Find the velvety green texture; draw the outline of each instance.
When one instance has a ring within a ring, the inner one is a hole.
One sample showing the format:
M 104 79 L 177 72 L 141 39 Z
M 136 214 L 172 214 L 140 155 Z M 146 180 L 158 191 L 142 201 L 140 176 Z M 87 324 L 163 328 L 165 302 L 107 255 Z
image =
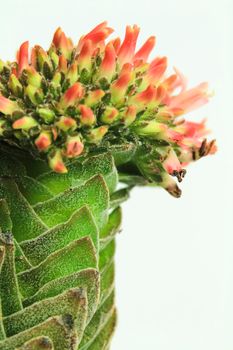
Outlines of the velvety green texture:
M 118 176 L 113 157 L 108 153 L 97 154 L 87 158 L 73 161 L 68 166 L 69 172 L 63 175 L 54 173 L 41 161 L 25 158 L 22 153 L 10 154 L 4 147 L 0 148 L 0 302 L 0 350 L 89 350 L 107 350 L 115 327 L 116 315 L 114 300 L 114 272 L 115 234 L 119 231 L 121 222 L 121 211 L 118 205 L 128 197 L 128 190 L 117 190 Z

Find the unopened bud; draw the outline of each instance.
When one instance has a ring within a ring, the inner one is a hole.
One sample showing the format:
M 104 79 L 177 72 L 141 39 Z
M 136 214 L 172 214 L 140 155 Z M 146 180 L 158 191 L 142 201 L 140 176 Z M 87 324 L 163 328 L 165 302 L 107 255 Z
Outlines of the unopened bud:
M 5 130 L 6 122 L 5 120 L 0 120 L 0 136 L 3 136 Z
M 68 89 L 67 90 L 61 98 L 58 104 L 58 108 L 61 109 L 65 109 L 69 107 L 70 106 L 75 105 L 78 100 L 82 98 L 84 91 L 82 85 L 78 82 L 74 84 Z
M 1 112 L 6 115 L 11 115 L 16 111 L 20 110 L 20 109 L 16 101 L 13 101 L 1 95 L 0 96 L 0 112 Z
M 56 150 L 53 154 L 49 156 L 49 165 L 51 169 L 58 173 L 67 173 L 67 169 L 63 161 L 62 157 L 61 152 L 60 150 Z
M 104 57 L 99 69 L 99 78 L 105 78 L 110 82 L 114 74 L 116 67 L 116 53 L 112 43 L 110 42 L 111 43 L 107 44 Z
M 14 74 L 11 74 L 9 81 L 9 87 L 13 94 L 17 95 L 15 96 L 20 96 L 22 94 L 23 90 L 22 84 L 20 82 Z
M 51 81 L 54 87 L 59 87 L 61 82 L 61 74 L 60 72 L 56 72 L 53 77 L 52 81 Z
M 56 126 L 60 129 L 64 131 L 73 130 L 75 130 L 77 127 L 77 122 L 73 118 L 65 116 L 61 116 L 59 120 L 56 122 Z
M 101 121 L 104 123 L 109 124 L 111 124 L 117 120 L 119 113 L 117 109 L 113 107 L 107 106 L 104 112 L 101 117 Z
M 69 158 L 77 157 L 78 156 L 83 152 L 84 146 L 79 136 L 69 136 L 66 143 L 66 148 L 65 155 Z
M 21 118 L 16 120 L 12 125 L 13 129 L 26 130 L 26 131 L 38 125 L 38 123 L 33 117 L 29 116 L 25 116 Z
M 103 90 L 99 89 L 98 90 L 90 91 L 88 95 L 85 99 L 85 104 L 90 107 L 92 107 L 99 103 L 104 95 L 105 95 L 105 92 Z
M 55 117 L 55 112 L 48 108 L 40 108 L 39 107 L 38 112 L 40 116 L 44 121 L 44 122 L 49 124 L 49 123 L 53 122 L 53 121 Z
M 28 84 L 33 86 L 37 88 L 40 88 L 41 86 L 42 77 L 41 76 L 35 69 L 35 68 L 31 66 L 32 67 L 27 68 L 27 80 Z
M 42 102 L 44 97 L 42 90 L 35 87 L 36 86 L 28 85 L 25 89 L 25 94 L 34 105 L 36 105 Z
M 128 68 L 123 70 L 120 75 L 118 79 L 112 84 L 110 89 L 112 97 L 112 101 L 117 104 L 124 102 L 124 100 L 130 81 L 132 77 L 131 69 L 130 67 Z
M 69 80 L 70 85 L 73 85 L 78 79 L 78 71 L 77 62 L 74 62 L 70 67 L 67 73 L 66 78 L 67 79 Z
M 48 149 L 52 142 L 52 138 L 51 133 L 46 131 L 42 131 L 38 137 L 36 138 L 35 143 L 35 144 L 39 151 L 46 151 Z
M 81 114 L 80 116 L 80 120 L 82 124 L 83 125 L 90 126 L 94 124 L 96 122 L 96 118 L 91 108 L 81 104 L 80 103 L 79 108 Z
M 94 143 L 98 143 L 102 140 L 104 136 L 108 131 L 108 126 L 104 125 L 101 126 L 97 128 L 92 129 L 89 134 L 88 137 L 89 141 Z
M 136 118 L 137 109 L 136 106 L 132 105 L 130 106 L 128 106 L 121 115 L 122 120 L 125 125 L 128 126 L 134 122 Z
M 79 72 L 80 72 L 84 69 L 86 69 L 88 71 L 92 70 L 91 69 L 92 62 L 91 61 L 93 51 L 92 44 L 91 40 L 86 40 L 79 54 L 77 59 Z
M 140 135 L 145 136 L 153 136 L 157 137 L 160 133 L 162 133 L 166 132 L 166 125 L 161 123 L 156 122 L 155 120 L 152 120 L 148 122 L 145 122 L 145 125 L 140 126 L 136 128 L 136 132 Z

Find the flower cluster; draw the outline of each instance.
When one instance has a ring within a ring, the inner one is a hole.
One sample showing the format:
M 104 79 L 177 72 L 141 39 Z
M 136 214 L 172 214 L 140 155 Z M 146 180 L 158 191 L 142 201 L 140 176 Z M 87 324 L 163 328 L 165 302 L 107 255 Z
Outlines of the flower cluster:
M 157 183 L 164 187 L 175 196 L 179 196 L 180 192 L 170 175 L 175 175 L 180 182 L 185 173 L 184 167 L 190 162 L 208 154 L 214 153 L 216 149 L 214 141 L 208 142 L 205 137 L 207 133 L 205 122 L 197 123 L 186 121 L 180 117 L 186 113 L 205 104 L 208 100 L 208 85 L 203 83 L 191 89 L 187 89 L 187 80 L 176 68 L 171 76 L 166 76 L 167 64 L 167 57 L 157 57 L 148 63 L 148 58 L 155 45 L 156 38 L 152 35 L 137 52 L 136 45 L 139 32 L 139 26 L 127 26 L 123 42 L 118 37 L 107 42 L 105 41 L 113 31 L 104 21 L 87 34 L 81 37 L 75 46 L 59 27 L 56 31 L 48 51 L 37 45 L 33 47 L 29 56 L 29 43 L 25 42 L 20 46 L 16 62 L 0 62 L 0 139 L 32 152 L 47 159 L 50 166 L 54 171 L 63 173 L 67 171 L 66 163 L 69 158 L 77 157 L 103 145 L 107 147 L 117 143 L 134 142 L 138 149 L 133 160 L 139 170 L 149 181 Z

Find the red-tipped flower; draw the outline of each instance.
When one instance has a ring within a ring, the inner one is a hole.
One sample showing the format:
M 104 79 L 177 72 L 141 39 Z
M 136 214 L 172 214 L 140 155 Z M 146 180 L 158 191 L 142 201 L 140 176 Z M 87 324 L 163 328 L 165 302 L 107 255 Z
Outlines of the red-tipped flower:
M 90 126 L 94 124 L 96 122 L 96 118 L 94 114 L 92 109 L 89 107 L 83 104 L 81 104 L 80 103 L 79 108 L 81 114 L 80 116 L 80 120 L 82 124 L 83 125 Z
M 132 26 L 134 27 L 128 26 L 126 28 L 125 38 L 119 50 L 118 55 L 118 59 L 120 66 L 121 66 L 126 63 L 132 63 L 132 61 L 134 54 L 136 46 L 136 44 L 140 29 L 137 25 Z
M 30 42 L 26 41 L 20 47 L 18 54 L 18 70 L 17 72 L 19 77 L 22 74 L 23 70 L 27 68 L 29 64 L 28 59 L 28 53 L 29 43 Z
M 64 94 L 61 98 L 60 102 L 59 103 L 59 108 L 60 108 L 64 109 L 76 104 L 76 102 L 82 98 L 84 92 L 82 84 L 78 83 L 73 84 Z
M 156 40 L 155 36 L 151 36 L 151 37 L 147 39 L 147 40 L 143 45 L 137 52 L 134 56 L 134 62 L 139 62 L 141 61 L 146 62 L 149 56 L 155 45 L 156 41 Z
M 116 53 L 112 43 L 109 43 L 106 47 L 104 57 L 102 62 L 100 66 L 99 73 L 100 78 L 103 77 L 108 78 L 106 79 L 110 82 L 115 72 L 116 66 Z

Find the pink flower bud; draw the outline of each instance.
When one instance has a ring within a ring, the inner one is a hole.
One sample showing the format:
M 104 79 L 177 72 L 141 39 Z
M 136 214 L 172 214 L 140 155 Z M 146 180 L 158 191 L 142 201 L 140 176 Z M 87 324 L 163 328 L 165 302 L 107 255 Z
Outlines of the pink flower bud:
M 98 144 L 102 140 L 104 136 L 108 131 L 108 126 L 106 125 L 102 125 L 101 127 L 95 128 L 91 130 L 88 136 L 88 138 L 90 142 Z
M 65 155 L 69 158 L 77 157 L 78 156 L 83 152 L 84 146 L 82 142 L 81 141 L 79 136 L 69 136 L 66 143 L 66 148 Z
M 67 60 L 64 55 L 60 55 L 59 58 L 59 62 L 58 67 L 59 65 L 59 70 L 65 74 L 66 74 L 68 68 L 68 64 Z
M 15 121 L 12 125 L 13 129 L 29 130 L 30 129 L 38 125 L 38 123 L 33 117 L 29 116 L 25 116 Z
M 99 89 L 95 90 L 89 92 L 87 97 L 85 99 L 85 104 L 90 107 L 94 106 L 100 102 L 102 98 L 105 94 L 105 92 L 103 90 Z
M 107 106 L 102 116 L 101 115 L 101 120 L 102 122 L 107 124 L 111 124 L 117 120 L 119 113 L 119 112 L 116 108 L 108 106 Z
M 67 90 L 61 98 L 59 103 L 58 104 L 58 108 L 65 109 L 70 106 L 74 105 L 82 98 L 84 91 L 83 87 L 82 87 L 81 83 L 78 82 L 74 84 L 69 88 Z
M 75 120 L 71 117 L 65 116 L 61 116 L 59 120 L 56 122 L 56 126 L 60 129 L 64 131 L 73 130 L 75 130 L 77 128 L 77 124 Z
M 132 105 L 131 105 L 127 107 L 121 116 L 122 120 L 126 126 L 128 126 L 133 123 L 136 118 L 137 109 L 136 106 Z
M 80 114 L 81 112 L 80 120 L 83 126 L 84 125 L 90 126 L 93 125 L 96 121 L 96 119 L 94 114 L 91 108 L 86 106 L 87 105 L 81 104 L 79 106 Z
M 45 151 L 48 149 L 52 142 L 52 140 L 51 133 L 46 131 L 42 131 L 38 137 L 36 138 L 35 143 L 36 146 L 40 152 Z
M 58 173 L 67 173 L 67 169 L 65 165 L 64 164 L 61 153 L 60 149 L 55 152 L 55 154 L 49 156 L 49 164 L 51 169 Z

